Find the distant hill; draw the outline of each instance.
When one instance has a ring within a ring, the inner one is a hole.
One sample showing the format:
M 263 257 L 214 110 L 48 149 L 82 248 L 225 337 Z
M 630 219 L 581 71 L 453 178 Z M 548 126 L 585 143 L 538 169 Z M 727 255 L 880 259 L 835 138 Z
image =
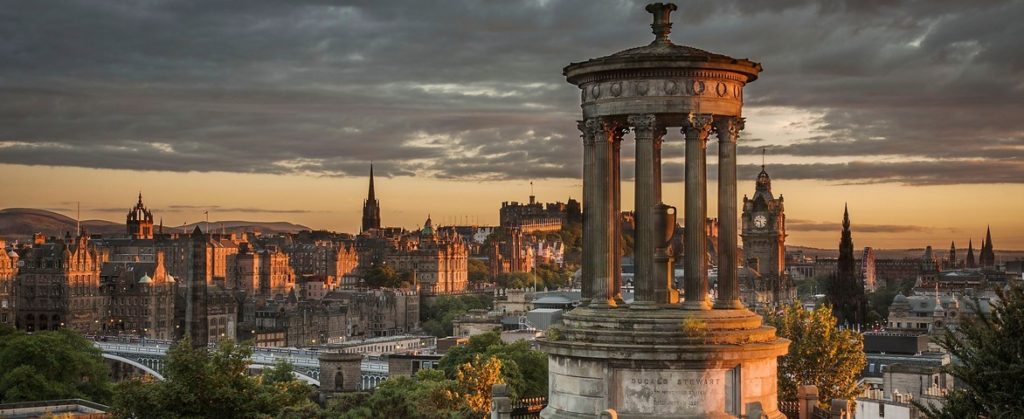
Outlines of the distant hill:
M 0 238 L 11 240 L 19 239 L 23 240 L 30 239 L 34 233 L 41 233 L 48 236 L 62 236 L 66 232 L 74 232 L 76 227 L 76 222 L 73 218 L 48 210 L 25 208 L 9 208 L 0 210 Z M 287 222 L 227 221 L 211 221 L 209 228 L 217 233 L 222 230 L 228 233 L 235 233 L 257 231 L 270 234 L 277 233 L 291 233 L 311 229 L 305 226 Z M 102 220 L 84 220 L 81 224 L 89 234 L 100 234 L 106 236 L 116 236 L 125 234 L 125 224 Z M 185 225 L 183 231 L 191 231 L 198 223 L 203 230 L 207 230 L 204 222 Z M 165 232 L 182 231 L 182 226 L 165 226 Z

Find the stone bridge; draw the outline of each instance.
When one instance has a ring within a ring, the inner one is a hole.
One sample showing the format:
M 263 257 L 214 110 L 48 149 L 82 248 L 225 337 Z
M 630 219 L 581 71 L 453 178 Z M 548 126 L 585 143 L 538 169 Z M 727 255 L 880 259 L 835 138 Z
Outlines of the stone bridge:
M 162 373 L 167 352 L 173 343 L 168 341 L 131 339 L 132 340 L 121 340 L 95 341 L 94 345 L 102 351 L 102 356 L 110 362 L 126 365 L 150 375 L 159 380 L 164 380 Z M 293 373 L 297 378 L 315 386 L 320 386 L 320 364 L 317 350 L 312 349 L 251 347 L 252 351 L 250 369 L 272 368 L 280 358 L 288 362 L 293 366 Z M 368 356 L 361 363 L 362 389 L 372 389 L 388 377 L 388 361 Z

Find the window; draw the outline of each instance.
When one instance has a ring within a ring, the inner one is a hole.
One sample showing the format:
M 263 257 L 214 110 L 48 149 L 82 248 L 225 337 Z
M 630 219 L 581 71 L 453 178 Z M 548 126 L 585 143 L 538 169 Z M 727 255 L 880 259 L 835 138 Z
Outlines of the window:
M 874 373 L 875 371 L 875 365 L 874 363 L 870 363 L 869 366 L 869 373 Z
M 878 417 L 885 417 L 885 403 L 880 401 L 879 401 L 878 405 L 879 407 Z

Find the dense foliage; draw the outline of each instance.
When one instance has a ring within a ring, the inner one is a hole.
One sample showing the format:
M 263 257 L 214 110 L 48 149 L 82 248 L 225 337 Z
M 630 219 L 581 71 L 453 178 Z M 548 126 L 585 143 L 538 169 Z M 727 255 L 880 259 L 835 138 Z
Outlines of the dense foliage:
M 435 419 L 448 418 L 488 418 L 491 402 L 491 387 L 502 382 L 503 362 L 495 357 L 483 358 L 477 354 L 467 362 L 457 366 L 454 377 L 447 377 L 441 370 L 422 370 L 412 377 L 394 377 L 385 381 L 371 393 L 359 393 L 343 396 L 329 403 L 323 417 L 348 419 L 383 418 Z
M 1021 285 L 1014 285 L 1005 291 L 997 288 L 998 301 L 994 302 L 990 313 L 981 312 L 979 301 L 969 302 L 975 317 L 961 319 L 958 329 L 949 331 L 938 339 L 938 344 L 958 360 L 945 369 L 956 378 L 957 388 L 948 394 L 943 407 L 939 409 L 918 405 L 927 416 L 934 418 L 956 418 L 977 417 L 1000 418 L 1024 418 L 1024 386 L 1019 385 L 1024 373 L 1024 291 Z
M 246 346 L 238 345 L 230 341 L 221 341 L 214 350 L 193 347 L 186 338 L 170 348 L 163 371 L 166 380 L 138 379 L 117 384 L 113 408 L 116 416 L 133 418 L 232 417 L 265 418 L 282 416 L 291 417 L 303 417 L 305 412 L 315 412 L 319 409 L 312 401 L 314 388 L 291 377 L 291 365 L 280 362 L 268 373 L 254 376 L 247 374 L 251 350 Z
M 512 396 L 531 397 L 546 396 L 548 392 L 548 377 L 547 358 L 544 353 L 531 349 L 527 341 L 519 341 L 511 344 L 503 342 L 497 332 L 489 332 L 472 337 L 467 345 L 451 348 L 448 352 L 439 362 L 438 366 L 449 377 L 454 377 L 459 366 L 469 362 L 476 356 L 481 356 L 485 359 L 492 357 L 502 360 L 503 365 L 502 372 L 503 382 L 509 385 Z
M 498 275 L 496 282 L 499 288 L 531 288 L 535 286 L 538 289 L 555 289 L 570 285 L 572 272 L 551 264 L 543 264 L 536 266 L 533 272 L 515 272 Z
M 788 354 L 778 360 L 778 388 L 780 400 L 796 400 L 798 386 L 803 385 L 817 385 L 823 408 L 833 399 L 852 399 L 860 393 L 858 378 L 866 363 L 863 347 L 863 335 L 852 330 L 841 330 L 836 327 L 836 320 L 829 305 L 822 305 L 812 311 L 805 310 L 800 304 L 794 303 L 785 307 L 782 313 L 768 315 L 765 320 L 777 328 L 778 335 L 791 341 Z
M 476 284 L 488 282 L 491 278 L 490 278 L 488 266 L 485 262 L 472 258 L 468 260 L 468 281 L 472 284 Z
M 460 296 L 440 296 L 428 304 L 423 305 L 420 310 L 420 316 L 423 330 L 428 334 L 438 337 L 444 337 L 451 336 L 453 332 L 453 320 L 459 316 L 473 309 L 489 309 L 492 304 L 493 297 L 489 295 L 462 295 Z
M 363 273 L 363 279 L 366 286 L 373 288 L 399 288 L 402 284 L 402 278 L 392 267 L 385 265 L 373 265 Z
M 108 404 L 112 396 L 109 369 L 101 356 L 101 352 L 82 336 L 70 330 L 46 331 L 29 334 L 0 325 L 0 403 L 77 398 Z

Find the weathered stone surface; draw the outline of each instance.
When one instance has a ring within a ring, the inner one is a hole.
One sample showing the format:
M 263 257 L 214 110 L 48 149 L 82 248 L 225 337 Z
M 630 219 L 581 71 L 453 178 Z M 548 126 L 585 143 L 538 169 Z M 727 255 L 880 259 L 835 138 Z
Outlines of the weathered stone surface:
M 549 401 L 542 418 L 592 418 L 604 415 L 622 418 L 713 418 L 740 417 L 756 410 L 769 417 L 778 417 L 776 380 L 777 358 L 787 352 L 789 341 L 776 337 L 774 328 L 762 324 L 762 318 L 743 307 L 737 297 L 734 271 L 724 274 L 727 289 L 719 290 L 723 300 L 712 306 L 708 300 L 704 228 L 707 207 L 706 144 L 714 129 L 721 144 L 719 196 L 736 201 L 736 140 L 742 125 L 743 87 L 759 75 L 760 64 L 671 43 L 668 37 L 674 4 L 654 3 L 646 7 L 654 16 L 654 43 L 565 67 L 566 80 L 580 88 L 583 117 L 585 214 L 582 279 L 586 304 L 566 314 L 560 332 L 537 342 L 549 356 Z M 685 217 L 687 226 L 685 300 L 667 283 L 668 243 L 661 231 L 675 231 L 655 222 L 655 211 L 665 212 L 661 186 L 661 139 L 667 127 L 683 127 L 687 145 Z M 636 175 L 635 300 L 629 308 L 616 296 L 619 261 L 617 256 L 620 144 L 624 130 L 630 128 L 636 133 Z M 732 236 L 720 241 L 721 264 L 735 267 L 736 222 L 722 230 Z M 736 218 L 736 204 L 719 206 L 719 217 Z

